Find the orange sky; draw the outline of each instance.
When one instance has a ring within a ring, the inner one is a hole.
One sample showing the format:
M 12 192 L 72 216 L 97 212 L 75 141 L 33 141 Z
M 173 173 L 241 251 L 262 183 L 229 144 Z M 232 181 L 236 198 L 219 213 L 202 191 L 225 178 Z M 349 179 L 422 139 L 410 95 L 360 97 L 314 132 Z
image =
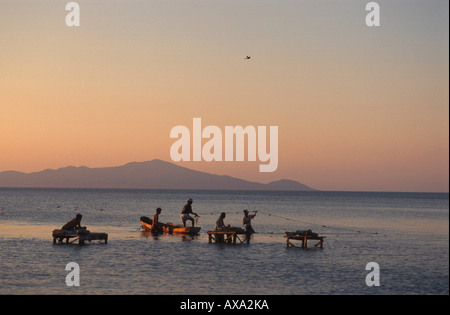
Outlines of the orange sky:
M 13 170 L 28 172 L 71 165 L 96 167 L 121 165 L 131 161 L 144 161 L 156 158 L 170 161 L 169 149 L 174 140 L 169 137 L 171 128 L 182 124 L 192 129 L 192 117 L 201 117 L 203 126 L 215 125 L 223 129 L 227 125 L 279 126 L 279 168 L 273 173 L 258 173 L 259 162 L 184 162 L 179 164 L 191 168 L 263 182 L 285 178 L 293 179 L 318 189 L 331 190 L 420 191 L 448 191 L 449 174 L 448 1 L 380 1 L 382 26 L 372 29 L 365 25 L 365 3 L 354 1 L 331 2 L 266 0 L 262 1 L 116 1 L 78 1 L 81 8 L 81 27 L 70 28 L 65 25 L 65 1 L 46 1 L 32 2 L 19 0 L 0 3 L 0 159 L 0 171 Z M 245 55 L 252 55 L 252 60 L 244 60 Z

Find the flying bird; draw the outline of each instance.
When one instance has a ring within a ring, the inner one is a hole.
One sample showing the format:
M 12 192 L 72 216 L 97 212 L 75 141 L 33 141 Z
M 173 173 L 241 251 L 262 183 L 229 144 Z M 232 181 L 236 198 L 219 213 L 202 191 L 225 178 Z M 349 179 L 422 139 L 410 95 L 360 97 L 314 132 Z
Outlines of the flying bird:
M 248 60 L 252 57 L 250 56 L 246 56 L 245 59 Z

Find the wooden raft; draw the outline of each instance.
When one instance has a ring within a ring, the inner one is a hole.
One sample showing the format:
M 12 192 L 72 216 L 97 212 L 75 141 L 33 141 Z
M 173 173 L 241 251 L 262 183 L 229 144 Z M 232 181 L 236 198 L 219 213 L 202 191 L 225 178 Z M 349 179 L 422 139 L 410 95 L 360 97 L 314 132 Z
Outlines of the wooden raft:
M 307 249 L 307 244 L 308 240 L 318 240 L 319 242 L 313 246 L 323 248 L 323 239 L 327 237 L 323 236 L 319 236 L 303 235 L 291 235 L 287 234 L 285 235 L 286 239 L 287 248 L 291 247 L 289 246 L 295 247 L 299 247 L 294 245 L 291 241 L 292 240 L 298 240 L 302 241 L 301 249 L 302 248 Z
M 105 244 L 107 244 L 108 237 L 108 233 L 94 233 L 87 230 L 83 233 L 77 234 L 69 234 L 65 233 L 60 229 L 55 229 L 52 234 L 53 240 L 53 244 L 63 244 L 64 239 L 66 240 L 66 244 L 71 244 L 78 240 L 78 245 L 82 245 L 85 244 L 85 241 L 102 240 L 104 240 Z
M 247 235 L 245 231 L 241 231 L 232 230 L 228 231 L 208 231 L 208 240 L 210 244 L 214 240 L 215 243 L 221 243 L 236 244 L 238 239 L 240 243 L 242 243 L 246 242 L 248 245 L 250 242 L 250 235 Z M 242 240 L 239 236 L 240 235 L 244 235 L 243 236 Z

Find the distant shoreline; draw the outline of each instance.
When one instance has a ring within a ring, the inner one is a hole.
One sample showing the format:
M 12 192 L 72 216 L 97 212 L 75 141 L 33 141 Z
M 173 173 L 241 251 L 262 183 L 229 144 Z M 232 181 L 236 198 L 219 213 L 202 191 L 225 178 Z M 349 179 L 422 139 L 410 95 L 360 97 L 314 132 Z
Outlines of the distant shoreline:
M 41 188 L 48 189 L 52 188 L 71 189 L 123 189 L 158 190 L 183 190 L 194 191 L 198 190 L 223 191 L 317 191 L 338 192 L 415 193 L 449 194 L 449 191 L 382 191 L 356 190 L 323 190 L 310 187 L 294 180 L 285 179 L 264 183 L 250 181 L 225 175 L 219 175 L 195 170 L 180 166 L 176 164 L 157 159 L 151 161 L 131 162 L 117 167 L 102 167 L 92 168 L 84 166 L 77 167 L 69 166 L 56 169 L 47 169 L 37 172 L 26 173 L 17 171 L 6 171 L 0 172 L 0 188 Z
M 183 189 L 161 188 L 105 188 L 95 187 L 91 188 L 87 187 L 6 187 L 0 186 L 0 190 L 9 190 L 19 189 L 28 190 L 89 190 L 116 190 L 125 191 L 129 190 L 144 191 L 144 190 L 151 191 L 176 191 L 199 192 L 203 191 L 214 192 L 262 192 L 260 193 L 268 192 L 291 193 L 346 193 L 350 194 L 354 193 L 381 194 L 426 194 L 445 195 L 449 195 L 449 192 L 421 192 L 399 191 L 356 191 L 352 190 L 347 191 L 337 190 L 317 190 L 317 189 L 309 191 L 281 190 L 259 190 L 229 189 Z
M 225 175 L 218 175 L 194 170 L 157 159 L 151 161 L 137 162 L 131 162 L 121 166 L 96 168 L 70 166 L 57 169 L 47 169 L 39 172 L 25 173 L 14 171 L 0 172 L 0 187 L 71 188 L 103 188 L 108 189 L 112 188 L 131 189 L 185 189 L 202 190 L 206 189 L 217 190 L 239 190 L 312 191 L 317 190 L 291 179 L 282 179 L 266 183 L 262 183 L 250 181 Z

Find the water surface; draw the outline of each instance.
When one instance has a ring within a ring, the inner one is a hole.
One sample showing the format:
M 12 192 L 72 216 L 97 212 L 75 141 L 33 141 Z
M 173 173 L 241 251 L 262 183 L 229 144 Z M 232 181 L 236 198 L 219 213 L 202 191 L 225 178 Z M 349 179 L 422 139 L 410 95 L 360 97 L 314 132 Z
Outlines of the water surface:
M 0 294 L 180 294 L 184 295 L 241 294 L 297 295 L 302 294 L 449 294 L 449 207 L 448 194 L 336 192 L 265 192 L 75 189 L 2 189 L 0 193 L 0 254 Z M 200 235 L 193 237 L 166 235 L 155 237 L 140 230 L 139 217 L 143 215 L 152 217 L 157 207 L 162 207 L 161 221 L 180 223 L 179 214 L 188 197 L 194 198 L 193 210 L 201 215 L 199 223 L 202 228 Z M 211 230 L 221 212 L 227 212 L 225 223 L 241 227 L 242 209 L 259 211 L 252 223 L 256 231 L 251 243 L 234 246 L 208 243 L 206 231 Z M 73 218 L 77 213 L 83 213 L 82 225 L 94 232 L 105 232 L 109 234 L 108 245 L 93 242 L 85 246 L 71 245 L 56 245 L 52 243 L 51 232 Z M 313 248 L 306 250 L 295 248 L 286 249 L 284 231 L 310 229 L 326 237 L 323 249 Z M 367 287 L 365 280 L 368 273 L 365 268 L 368 262 L 376 262 L 380 265 L 381 287 Z M 68 287 L 64 281 L 68 272 L 64 268 L 68 262 L 77 262 L 80 267 L 80 287 Z

